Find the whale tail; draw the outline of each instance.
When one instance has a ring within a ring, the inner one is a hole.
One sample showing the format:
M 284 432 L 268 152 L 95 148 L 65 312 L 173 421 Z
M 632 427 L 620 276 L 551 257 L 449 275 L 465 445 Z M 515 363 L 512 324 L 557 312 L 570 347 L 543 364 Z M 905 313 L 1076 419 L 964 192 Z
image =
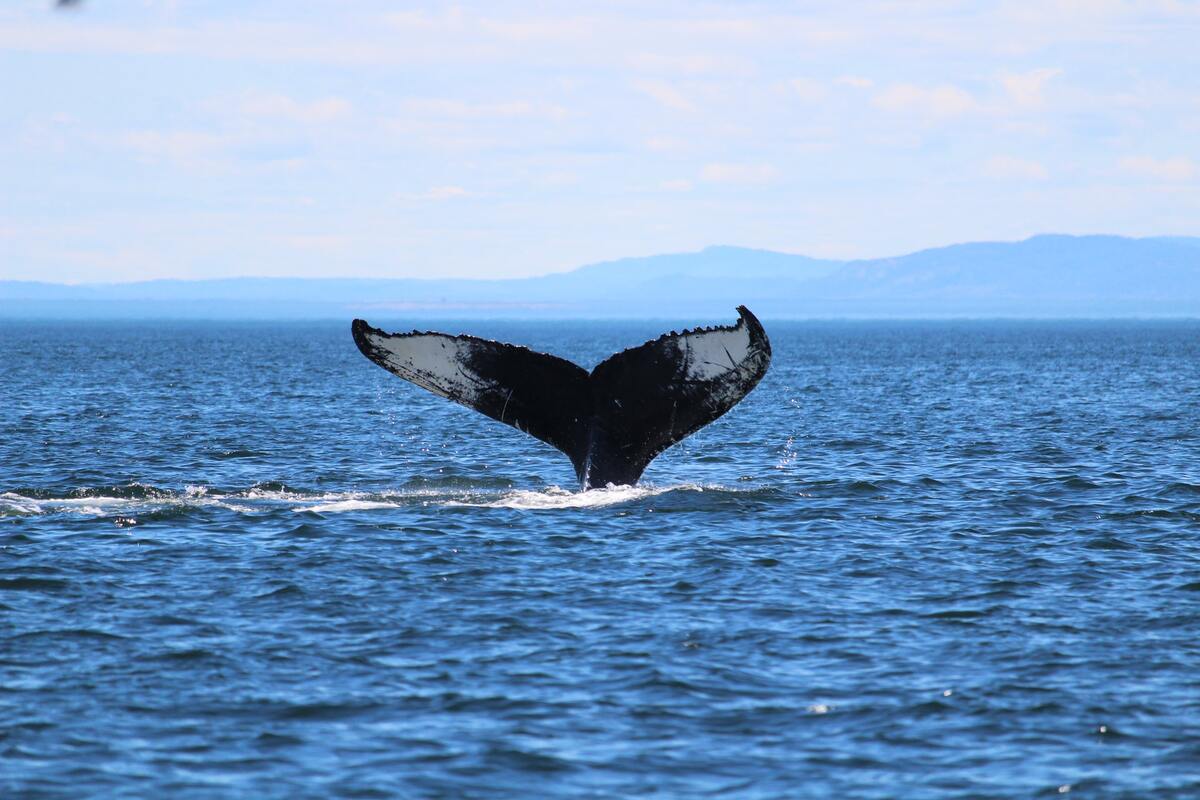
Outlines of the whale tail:
M 568 455 L 583 489 L 636 482 L 646 467 L 659 453 L 724 414 L 750 392 L 768 370 L 771 354 L 770 343 L 759 321 L 742 305 L 737 324 L 673 332 L 609 357 L 590 372 L 569 361 L 523 347 L 461 335 L 455 336 L 434 332 L 386 333 L 357 318 L 351 325 L 355 344 L 367 358 L 399 377 L 527 433 Z

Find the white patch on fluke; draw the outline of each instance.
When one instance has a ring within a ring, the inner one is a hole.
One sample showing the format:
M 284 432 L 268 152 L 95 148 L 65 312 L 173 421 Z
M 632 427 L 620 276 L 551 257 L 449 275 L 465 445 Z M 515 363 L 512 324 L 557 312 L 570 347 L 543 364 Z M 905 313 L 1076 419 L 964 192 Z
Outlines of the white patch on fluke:
M 740 324 L 733 329 L 705 331 L 683 335 L 677 341 L 684 367 L 686 377 L 691 380 L 713 380 L 739 369 L 750 354 L 751 340 L 749 329 L 745 324 Z
M 470 343 L 436 333 L 401 336 L 381 336 L 369 331 L 365 336 L 373 348 L 385 353 L 385 367 L 400 376 L 440 396 L 471 403 L 482 390 L 479 377 L 464 370 L 463 365 L 469 355 Z

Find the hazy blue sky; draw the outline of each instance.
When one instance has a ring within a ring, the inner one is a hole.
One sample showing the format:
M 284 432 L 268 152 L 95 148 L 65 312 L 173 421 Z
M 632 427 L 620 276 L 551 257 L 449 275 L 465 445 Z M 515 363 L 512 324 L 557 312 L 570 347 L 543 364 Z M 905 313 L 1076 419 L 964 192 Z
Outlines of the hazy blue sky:
M 1200 221 L 1200 3 L 1159 1 L 680 3 L 465 4 L 89 0 L 78 11 L 52 12 L 49 2 L 4 2 L 0 12 L 0 278 L 80 281 L 241 275 L 516 276 L 559 270 L 602 259 L 733 244 L 836 257 L 878 256 L 964 240 L 1021 238 L 1039 232 L 1196 235 Z

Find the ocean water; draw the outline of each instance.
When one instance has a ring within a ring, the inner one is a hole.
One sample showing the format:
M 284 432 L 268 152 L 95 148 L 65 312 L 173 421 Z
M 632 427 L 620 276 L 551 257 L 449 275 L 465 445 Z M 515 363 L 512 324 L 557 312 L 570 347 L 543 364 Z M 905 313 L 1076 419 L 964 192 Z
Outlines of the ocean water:
M 358 355 L 345 323 L 0 323 L 0 797 L 345 798 L 430 797 L 1200 797 L 1200 322 L 765 323 L 776 355 L 769 375 L 739 408 L 652 463 L 641 486 L 577 493 L 567 458 L 531 438 L 405 384 Z M 461 323 L 437 326 L 531 345 L 587 364 L 661 333 L 670 323 Z

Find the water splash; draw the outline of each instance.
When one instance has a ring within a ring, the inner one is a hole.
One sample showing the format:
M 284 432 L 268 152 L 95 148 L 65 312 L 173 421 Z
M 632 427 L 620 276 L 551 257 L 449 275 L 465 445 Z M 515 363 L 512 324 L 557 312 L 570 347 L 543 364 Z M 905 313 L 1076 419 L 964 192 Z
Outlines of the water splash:
M 242 513 L 255 512 L 253 507 L 228 502 L 234 495 L 210 494 L 206 487 L 188 485 L 182 493 L 135 483 L 124 486 L 84 487 L 62 493 L 13 491 L 0 494 L 0 516 L 40 516 L 58 514 L 104 517 L 112 515 L 151 513 L 173 508 L 196 508 L 215 507 Z
M 612 486 L 580 492 L 572 492 L 554 485 L 538 491 L 522 490 L 507 492 L 495 499 L 476 501 L 447 501 L 444 505 L 490 508 L 504 508 L 521 510 L 574 509 L 604 507 L 632 502 L 676 491 L 704 492 L 707 488 L 693 483 L 660 487 L 646 485 L 626 486 Z M 710 489 L 719 489 L 724 487 L 706 487 Z
M 321 492 L 270 483 L 255 484 L 248 488 L 223 491 L 202 485 L 187 485 L 181 492 L 145 486 L 145 491 L 131 492 L 124 487 L 83 488 L 56 494 L 42 492 L 33 497 L 18 491 L 0 494 L 0 516 L 38 516 L 56 514 L 108 517 L 154 513 L 169 509 L 222 509 L 244 514 L 257 514 L 284 509 L 297 513 L 336 514 L 354 512 L 396 510 L 416 504 L 451 507 L 526 510 L 545 510 L 601 508 L 630 503 L 673 493 L 743 493 L 751 489 L 696 484 L 617 486 L 583 491 L 572 491 L 553 485 L 540 489 L 497 489 L 493 486 L 460 486 L 456 488 L 408 488 L 374 493 L 361 491 Z
M 387 509 L 395 509 L 403 507 L 403 503 L 378 500 L 362 499 L 357 497 L 345 498 L 347 499 L 334 500 L 310 506 L 301 506 L 291 509 L 297 512 L 331 513 Z

